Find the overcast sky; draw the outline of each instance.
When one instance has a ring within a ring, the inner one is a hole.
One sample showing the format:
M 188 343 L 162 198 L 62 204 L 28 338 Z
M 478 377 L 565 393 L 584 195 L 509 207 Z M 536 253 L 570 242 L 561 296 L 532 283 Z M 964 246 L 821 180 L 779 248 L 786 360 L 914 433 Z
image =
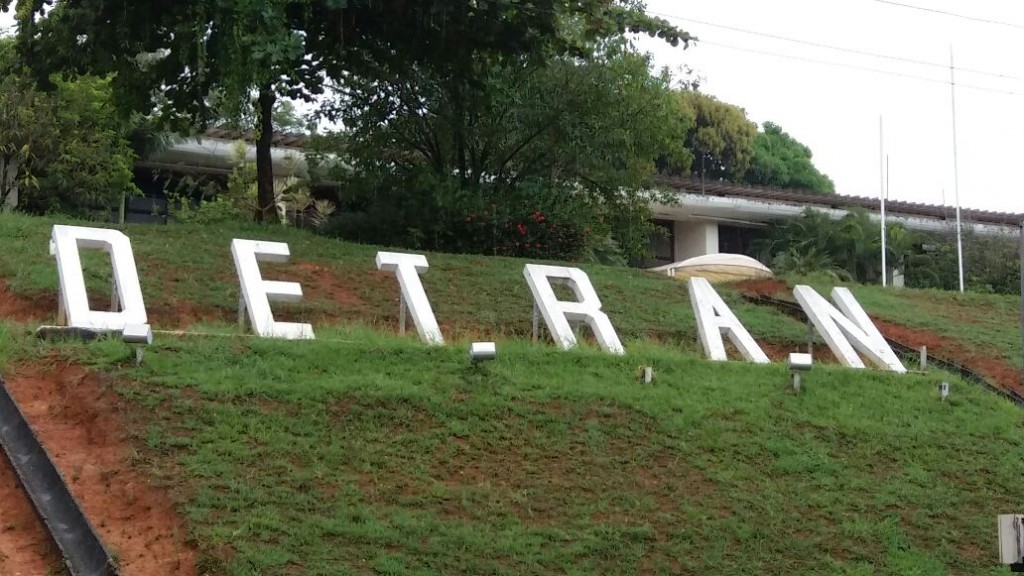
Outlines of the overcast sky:
M 962 206 L 1024 213 L 1024 180 L 1019 176 L 1024 160 L 1024 3 L 1017 0 L 891 0 L 773 0 L 723 0 L 695 2 L 683 0 L 647 0 L 648 11 L 667 18 L 703 41 L 684 51 L 645 38 L 640 47 L 654 52 L 658 66 L 689 66 L 705 79 L 700 90 L 744 108 L 753 122 L 773 121 L 813 150 L 815 165 L 833 179 L 840 194 L 878 197 L 881 185 L 879 153 L 879 116 L 884 117 L 884 145 L 889 158 L 889 199 L 941 204 L 954 205 L 954 172 L 949 61 L 952 45 L 956 72 L 956 106 L 960 202 Z M 888 56 L 892 59 L 860 55 L 727 29 L 722 26 L 811 43 Z M 895 5 L 899 3 L 1009 24 L 986 23 Z M 938 64 L 931 66 L 895 60 L 902 59 Z M 967 85 L 1014 94 L 1004 94 L 974 89 Z M 967 69 L 993 73 L 984 76 Z

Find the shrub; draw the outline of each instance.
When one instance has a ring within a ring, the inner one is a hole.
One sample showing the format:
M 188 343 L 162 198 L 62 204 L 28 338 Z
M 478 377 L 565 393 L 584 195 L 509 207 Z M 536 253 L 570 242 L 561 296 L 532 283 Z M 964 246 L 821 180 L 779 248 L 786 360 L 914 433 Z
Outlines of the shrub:
M 514 187 L 486 185 L 473 194 L 462 191 L 455 180 L 439 181 L 424 173 L 417 181 L 419 187 L 399 193 L 387 191 L 402 188 L 397 186 L 359 196 L 357 192 L 344 211 L 334 216 L 322 230 L 324 234 L 353 241 L 436 251 L 519 257 L 545 260 L 578 261 L 609 250 L 610 221 L 601 205 L 563 186 L 553 186 L 537 180 L 523 182 Z M 603 252 L 597 248 L 599 243 L 605 248 Z

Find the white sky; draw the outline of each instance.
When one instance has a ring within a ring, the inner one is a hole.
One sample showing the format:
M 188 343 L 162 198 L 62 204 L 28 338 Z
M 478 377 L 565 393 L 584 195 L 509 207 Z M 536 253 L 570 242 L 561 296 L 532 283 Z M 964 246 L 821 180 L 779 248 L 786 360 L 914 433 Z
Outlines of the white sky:
M 889 199 L 939 204 L 954 205 L 954 174 L 949 61 L 953 46 L 957 83 L 1017 93 L 1013 95 L 990 93 L 959 86 L 956 91 L 957 137 L 961 206 L 1024 213 L 1024 180 L 1016 169 L 1024 164 L 1024 145 L 1020 134 L 1024 123 L 1024 3 L 1017 0 L 892 0 L 900 3 L 1014 24 L 1015 27 L 983 23 L 898 6 L 876 0 L 717 0 L 713 1 L 647 0 L 647 11 L 666 18 L 704 41 L 684 51 L 644 37 L 639 46 L 654 53 L 658 66 L 688 66 L 705 79 L 700 90 L 745 109 L 750 119 L 759 124 L 770 119 L 813 150 L 815 165 L 835 181 L 838 193 L 878 197 L 881 185 L 879 145 L 879 116 L 884 117 L 884 141 L 889 160 Z M 814 43 L 939 64 L 933 67 L 863 56 L 742 33 L 705 24 L 715 24 Z M 931 82 L 741 51 L 736 48 L 930 78 Z M 1017 77 L 1010 79 L 968 73 L 961 67 Z

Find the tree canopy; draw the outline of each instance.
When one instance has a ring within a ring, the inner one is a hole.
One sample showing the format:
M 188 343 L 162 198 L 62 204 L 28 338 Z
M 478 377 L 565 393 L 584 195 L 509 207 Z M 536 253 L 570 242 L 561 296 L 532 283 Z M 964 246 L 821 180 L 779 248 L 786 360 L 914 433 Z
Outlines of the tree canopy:
M 260 201 L 264 215 L 273 211 L 273 182 L 270 155 L 273 106 L 279 97 L 310 101 L 323 92 L 326 83 L 344 84 L 350 75 L 389 75 L 414 65 L 425 66 L 444 76 L 461 76 L 482 60 L 495 62 L 525 56 L 537 60 L 577 48 L 592 39 L 628 30 L 656 35 L 676 45 L 689 37 L 663 20 L 647 16 L 638 3 L 607 0 L 536 0 L 527 4 L 506 0 L 346 0 L 275 0 L 264 2 L 233 0 L 1 0 L 0 7 L 6 10 L 16 1 L 21 50 L 41 81 L 55 71 L 113 76 L 113 88 L 121 109 L 150 113 L 159 95 L 165 104 L 163 118 L 178 126 L 203 124 L 216 110 L 256 106 L 261 139 L 257 143 Z M 580 24 L 570 35 L 559 26 L 568 17 Z
M 807 146 L 799 142 L 774 123 L 766 122 L 763 126 L 763 131 L 759 132 L 753 142 L 753 157 L 744 177 L 744 181 L 750 184 L 803 189 L 825 194 L 835 192 L 834 185 L 831 179 L 816 168 L 812 161 L 812 152 Z
M 753 144 L 757 131 L 756 125 L 747 119 L 745 111 L 738 107 L 721 101 L 711 96 L 691 90 L 683 90 L 677 94 L 680 115 L 687 119 L 692 119 L 689 128 L 683 136 L 684 145 L 693 155 L 693 170 L 704 178 L 740 181 L 750 163 L 753 153 Z
M 91 76 L 54 80 L 54 90 L 48 93 L 38 90 L 22 66 L 10 39 L 1 39 L 0 44 L 0 71 L 4 72 L 0 85 L 0 210 L 18 209 L 34 212 L 58 211 L 83 216 L 92 210 L 109 207 L 124 194 L 135 191 L 132 168 L 135 156 L 130 139 L 134 125 L 118 116 L 110 106 L 111 91 L 108 80 Z
M 463 221 L 474 214 L 523 208 L 578 214 L 574 221 L 587 220 L 585 214 L 603 213 L 578 229 L 611 235 L 629 258 L 640 257 L 648 245 L 644 228 L 624 221 L 644 203 L 639 197 L 653 172 L 655 157 L 675 158 L 684 152 L 677 134 L 683 130 L 668 77 L 652 75 L 649 57 L 636 52 L 621 38 L 595 44 L 589 54 L 567 52 L 538 67 L 525 61 L 481 62 L 461 79 L 418 66 L 390 76 L 351 77 L 329 111 L 345 124 L 345 150 L 357 172 L 346 187 L 351 195 L 362 189 L 367 196 L 363 208 L 372 211 L 379 205 L 390 225 L 380 225 L 358 239 L 376 242 L 410 244 L 410 238 L 388 236 L 389 231 L 415 230 L 432 240 L 432 248 L 459 251 L 490 246 L 496 241 L 478 238 L 472 248 L 458 236 L 448 239 L 447 223 Z M 577 257 L 587 244 L 581 231 L 581 243 L 555 253 L 534 253 L 549 256 Z M 551 242 L 524 242 L 530 250 L 556 248 Z

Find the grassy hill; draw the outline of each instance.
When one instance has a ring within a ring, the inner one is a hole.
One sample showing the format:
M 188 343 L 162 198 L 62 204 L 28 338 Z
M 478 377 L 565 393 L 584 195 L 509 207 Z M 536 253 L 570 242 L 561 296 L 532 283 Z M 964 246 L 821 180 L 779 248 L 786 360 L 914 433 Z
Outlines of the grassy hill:
M 1018 484 L 1024 452 L 1024 412 L 995 396 L 954 379 L 951 400 L 939 402 L 935 385 L 945 374 L 897 375 L 819 365 L 806 377 L 803 393 L 792 393 L 784 367 L 701 361 L 684 283 L 635 271 L 585 266 L 626 344 L 627 356 L 614 358 L 587 347 L 570 352 L 528 343 L 531 304 L 519 260 L 429 255 L 432 269 L 423 279 L 450 346 L 435 349 L 395 335 L 397 282 L 373 271 L 375 248 L 333 242 L 297 231 L 260 229 L 129 228 L 155 328 L 193 328 L 219 336 L 160 337 L 137 367 L 121 342 L 47 343 L 31 339 L 28 328 L 53 316 L 56 276 L 45 246 L 52 221 L 0 216 L 0 270 L 14 322 L 0 325 L 0 363 L 8 374 L 53 371 L 62 362 L 85 367 L 95 378 L 77 378 L 74 389 L 57 388 L 91 425 L 114 416 L 127 437 L 122 460 L 172 497 L 198 555 L 199 574 L 833 574 L 864 575 L 1001 574 L 995 547 L 995 515 L 1024 509 Z M 271 341 L 232 335 L 237 291 L 228 246 L 232 237 L 288 241 L 294 262 L 276 266 L 273 275 L 303 282 L 309 300 L 284 312 L 290 318 L 314 320 L 318 341 Z M 741 302 L 738 289 L 720 291 L 757 339 L 782 352 L 806 340 L 806 327 L 776 312 Z M 479 336 L 499 337 L 499 359 L 478 367 L 469 366 L 464 341 Z M 113 519 L 92 517 L 105 537 L 130 565 L 133 545 L 113 531 Z M 108 281 L 96 259 L 87 262 L 97 304 Z M 38 411 L 44 440 L 65 410 Z M 653 386 L 637 383 L 643 365 L 656 368 Z M 90 512 L 91 494 L 75 492 Z M 64 443 L 57 464 L 75 449 Z M 92 385 L 96 395 L 75 396 Z
M 238 283 L 229 251 L 232 238 L 288 242 L 292 260 L 287 264 L 261 264 L 265 278 L 295 281 L 303 285 L 305 297 L 302 304 L 275 306 L 275 316 L 283 320 L 313 322 L 314 328 L 338 324 L 359 325 L 395 331 L 398 323 L 398 285 L 394 275 L 375 270 L 376 247 L 343 243 L 288 228 L 172 226 L 167 227 L 129 226 L 123 229 L 131 237 L 150 320 L 155 329 L 185 329 L 197 327 L 222 331 L 237 318 Z M 483 337 L 503 338 L 530 337 L 532 301 L 523 273 L 526 260 L 429 254 L 430 270 L 422 279 L 443 332 L 447 340 L 462 341 Z M 695 324 L 685 284 L 638 270 L 583 265 L 623 341 L 649 339 L 696 351 Z M 24 300 L 18 311 L 19 320 L 52 322 L 56 314 L 57 272 L 47 247 L 53 220 L 3 215 L 0 219 L 0 234 L 5 249 L 0 254 L 0 278 L 9 293 Z M 806 340 L 806 328 L 781 314 L 744 302 L 734 290 L 722 290 L 723 296 L 752 333 L 768 342 L 797 343 Z M 109 305 L 110 265 L 102 254 L 83 251 L 87 282 L 94 307 Z

